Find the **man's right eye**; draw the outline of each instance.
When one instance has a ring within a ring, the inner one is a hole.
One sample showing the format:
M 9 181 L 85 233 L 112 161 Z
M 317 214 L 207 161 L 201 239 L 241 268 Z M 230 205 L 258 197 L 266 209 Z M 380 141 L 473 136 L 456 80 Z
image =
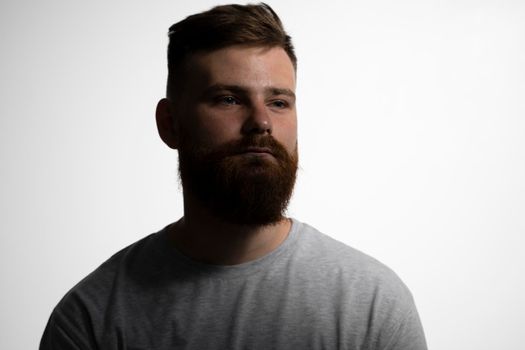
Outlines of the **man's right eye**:
M 216 100 L 218 103 L 226 105 L 235 105 L 239 104 L 239 100 L 232 96 L 221 96 L 216 99 Z
M 237 105 L 239 104 L 239 100 L 232 96 L 222 96 L 218 99 L 220 103 L 227 105 Z

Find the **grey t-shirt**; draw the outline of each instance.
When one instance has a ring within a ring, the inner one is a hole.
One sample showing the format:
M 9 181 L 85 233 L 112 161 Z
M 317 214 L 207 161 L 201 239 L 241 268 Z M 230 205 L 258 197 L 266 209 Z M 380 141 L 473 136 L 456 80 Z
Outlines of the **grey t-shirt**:
M 374 259 L 341 243 L 294 219 L 287 239 L 276 249 L 267 255 L 254 261 L 234 266 L 207 265 L 190 260 L 175 250 L 168 240 L 166 228 L 142 239 L 117 253 L 69 291 L 53 311 L 40 344 L 40 350 L 87 349 L 113 350 L 216 349 L 296 349 L 425 350 L 426 346 L 422 328 L 410 291 L 392 271 Z

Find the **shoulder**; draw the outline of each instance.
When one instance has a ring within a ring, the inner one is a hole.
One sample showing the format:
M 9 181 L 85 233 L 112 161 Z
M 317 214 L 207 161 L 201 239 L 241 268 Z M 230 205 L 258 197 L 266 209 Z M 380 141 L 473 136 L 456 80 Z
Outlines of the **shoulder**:
M 331 302 L 336 303 L 334 309 L 344 324 L 355 324 L 357 319 L 360 327 L 358 334 L 367 334 L 361 341 L 370 348 L 413 349 L 426 349 L 423 332 L 412 294 L 406 285 L 394 271 L 378 260 L 329 236 L 306 224 L 298 222 L 299 227 L 296 254 L 298 259 L 304 267 L 305 280 L 315 281 L 315 298 L 322 301 L 327 305 Z
M 294 219 L 294 223 L 298 224 L 298 248 L 305 253 L 316 256 L 319 260 L 317 261 L 327 264 L 339 266 L 341 268 L 350 269 L 363 274 L 371 274 L 388 277 L 396 274 L 390 268 L 375 258 L 359 250 L 333 238 L 328 235 L 305 223 L 300 222 Z
M 141 269 L 140 268 L 146 260 L 154 260 L 155 254 L 160 248 L 158 243 L 162 231 L 148 235 L 141 239 L 123 248 L 114 254 L 93 271 L 85 277 L 66 294 L 66 298 L 69 294 L 82 293 L 91 290 L 95 290 L 99 291 L 110 288 L 116 278 L 121 278 L 123 274 L 129 274 L 131 270 Z
M 127 287 L 133 290 L 133 279 L 139 277 L 145 268 L 155 268 L 156 264 L 152 264 L 159 255 L 156 251 L 159 247 L 161 231 L 147 236 L 117 252 L 69 290 L 55 307 L 49 319 L 42 341 L 41 349 L 47 349 L 46 344 L 55 344 L 51 348 L 61 348 L 56 344 L 75 344 L 80 347 L 90 344 L 99 337 L 103 325 L 107 320 L 106 314 L 111 313 L 112 308 L 118 308 L 118 303 L 124 298 L 123 291 L 128 291 Z
M 297 252 L 307 264 L 310 271 L 319 271 L 320 277 L 324 275 L 339 281 L 349 288 L 365 295 L 380 297 L 398 303 L 412 304 L 412 296 L 408 288 L 398 275 L 390 268 L 375 258 L 358 250 L 323 233 L 310 225 L 293 220 L 299 225 Z

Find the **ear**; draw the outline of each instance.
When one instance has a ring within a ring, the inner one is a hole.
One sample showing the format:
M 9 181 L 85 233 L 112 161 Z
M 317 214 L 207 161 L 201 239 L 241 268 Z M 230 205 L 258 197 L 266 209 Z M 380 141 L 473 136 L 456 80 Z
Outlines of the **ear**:
M 164 98 L 158 102 L 156 110 L 156 119 L 157 127 L 159 135 L 165 144 L 169 147 L 173 149 L 178 149 L 179 137 L 178 132 L 171 102 L 168 99 Z

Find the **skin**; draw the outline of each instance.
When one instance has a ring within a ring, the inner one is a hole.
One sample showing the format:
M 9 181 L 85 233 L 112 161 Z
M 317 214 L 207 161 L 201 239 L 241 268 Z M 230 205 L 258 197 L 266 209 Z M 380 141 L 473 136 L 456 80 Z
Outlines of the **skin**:
M 156 113 L 157 124 L 160 137 L 170 148 L 178 149 L 182 132 L 200 145 L 213 148 L 227 142 L 240 139 L 250 134 L 270 134 L 285 147 L 291 155 L 297 148 L 297 119 L 295 101 L 296 77 L 292 62 L 283 49 L 278 47 L 269 48 L 238 46 L 232 46 L 207 53 L 192 54 L 186 61 L 186 76 L 184 88 L 176 96 L 159 101 Z M 286 239 L 292 223 L 287 217 L 274 224 L 265 226 L 249 226 L 227 223 L 209 211 L 187 191 L 183 190 L 184 204 L 184 217 L 170 227 L 170 236 L 177 249 L 195 260 L 211 264 L 232 265 L 244 263 L 266 255 L 279 246 Z M 239 154 L 235 157 L 260 156 L 272 161 L 273 156 L 268 153 Z

